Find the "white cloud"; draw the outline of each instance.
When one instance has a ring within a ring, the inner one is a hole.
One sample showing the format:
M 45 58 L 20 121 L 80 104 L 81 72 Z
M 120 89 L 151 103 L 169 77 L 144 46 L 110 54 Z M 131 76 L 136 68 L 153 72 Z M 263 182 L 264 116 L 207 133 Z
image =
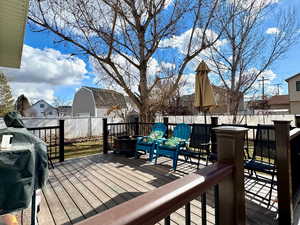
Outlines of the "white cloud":
M 49 103 L 53 103 L 53 102 L 55 98 L 54 93 L 54 89 L 51 85 L 34 83 L 30 83 L 26 82 L 27 83 L 10 83 L 11 89 L 12 89 L 12 93 L 15 98 L 15 99 L 22 94 L 24 94 L 29 100 L 32 104 L 41 99 L 45 100 Z
M 264 88 L 265 96 L 270 96 L 274 95 L 276 90 L 274 84 L 273 86 L 274 80 L 279 76 L 271 70 L 267 70 L 262 73 L 253 85 L 252 88 L 255 91 L 249 92 L 246 96 L 246 97 L 251 98 L 253 97 L 253 93 L 259 98 L 261 98 L 262 94 L 262 78 L 264 78 L 265 79 L 264 84 Z M 258 72 L 256 69 L 252 69 L 253 71 L 257 71 Z
M 9 78 L 12 82 L 24 82 L 45 83 L 55 85 L 70 85 L 79 84 L 84 77 L 84 74 L 88 72 L 85 67 L 86 65 L 84 61 L 76 57 L 72 57 L 66 54 L 62 54 L 60 51 L 49 48 L 41 49 L 31 47 L 27 45 L 24 45 L 21 67 L 20 69 L 3 69 L 7 74 Z
M 73 85 L 80 84 L 82 79 L 84 79 L 87 72 L 85 62 L 77 57 L 72 57 L 66 54 L 62 54 L 60 51 L 49 48 L 43 49 L 34 48 L 27 45 L 24 45 L 21 67 L 20 69 L 11 69 L 5 68 L 1 69 L 6 75 L 12 87 L 14 96 L 16 97 L 22 93 L 31 98 L 38 99 L 44 99 L 51 102 L 54 98 L 54 88 L 63 85 Z
M 268 28 L 266 31 L 267 34 L 279 34 L 280 32 L 280 30 L 279 29 L 275 27 L 270 27 L 272 28 Z
M 177 36 L 174 36 L 168 39 L 162 40 L 160 44 L 161 49 L 162 48 L 176 48 L 180 53 L 185 54 L 187 53 L 188 47 L 188 42 L 189 42 L 192 31 L 192 29 L 190 29 Z M 196 28 L 195 31 L 194 37 L 192 43 L 192 52 L 196 50 L 202 43 L 203 29 L 199 28 Z M 213 41 L 217 38 L 217 34 L 211 30 L 207 30 L 206 33 L 206 37 L 209 41 Z M 215 47 L 219 47 L 227 43 L 227 41 L 225 40 L 219 40 L 215 42 Z

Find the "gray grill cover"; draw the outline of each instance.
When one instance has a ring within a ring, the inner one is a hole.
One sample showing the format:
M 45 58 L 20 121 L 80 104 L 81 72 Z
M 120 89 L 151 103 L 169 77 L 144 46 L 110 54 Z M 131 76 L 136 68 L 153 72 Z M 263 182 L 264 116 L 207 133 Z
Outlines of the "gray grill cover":
M 34 177 L 35 179 L 36 189 L 44 187 L 48 178 L 48 170 L 47 147 L 46 143 L 45 143 L 35 136 L 25 128 L 16 128 L 8 127 L 10 128 L 0 129 L 0 142 L 4 134 L 9 134 L 13 135 L 11 151 L 5 150 L 0 151 L 0 214 L 3 214 L 22 209 L 27 208 L 30 203 L 34 188 Z M 34 169 L 36 163 L 36 170 Z

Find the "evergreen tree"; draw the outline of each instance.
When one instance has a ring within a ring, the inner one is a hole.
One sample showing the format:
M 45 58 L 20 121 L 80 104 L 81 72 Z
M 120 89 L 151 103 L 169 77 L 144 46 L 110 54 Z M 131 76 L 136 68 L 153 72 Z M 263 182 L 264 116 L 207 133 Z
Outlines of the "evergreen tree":
M 14 100 L 11 93 L 11 89 L 5 76 L 4 73 L 0 72 L 0 116 L 6 115 L 5 114 L 8 112 L 13 110 L 14 108 L 13 104 Z

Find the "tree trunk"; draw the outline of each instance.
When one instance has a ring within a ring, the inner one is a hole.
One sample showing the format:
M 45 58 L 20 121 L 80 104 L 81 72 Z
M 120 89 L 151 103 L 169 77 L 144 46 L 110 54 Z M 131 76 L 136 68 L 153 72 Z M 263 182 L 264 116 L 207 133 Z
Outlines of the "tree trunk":
M 239 110 L 240 102 L 241 98 L 240 93 L 237 93 L 233 92 L 230 97 L 230 103 L 229 101 L 230 107 L 229 105 L 230 109 L 230 115 L 234 116 L 233 117 L 232 123 L 235 124 L 237 123 L 237 115 Z
M 141 109 L 140 107 L 140 116 L 139 118 L 140 122 L 147 122 L 151 123 L 155 121 L 155 113 L 151 111 L 149 106 L 147 105 L 143 105 Z

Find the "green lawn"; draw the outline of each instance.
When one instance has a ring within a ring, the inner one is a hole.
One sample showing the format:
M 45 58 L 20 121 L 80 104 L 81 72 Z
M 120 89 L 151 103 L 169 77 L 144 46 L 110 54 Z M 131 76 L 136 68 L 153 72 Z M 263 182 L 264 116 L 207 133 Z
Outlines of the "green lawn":
M 96 140 L 98 141 L 88 141 L 76 143 L 65 144 L 65 159 L 71 158 L 75 158 L 85 156 L 102 152 L 102 141 Z

